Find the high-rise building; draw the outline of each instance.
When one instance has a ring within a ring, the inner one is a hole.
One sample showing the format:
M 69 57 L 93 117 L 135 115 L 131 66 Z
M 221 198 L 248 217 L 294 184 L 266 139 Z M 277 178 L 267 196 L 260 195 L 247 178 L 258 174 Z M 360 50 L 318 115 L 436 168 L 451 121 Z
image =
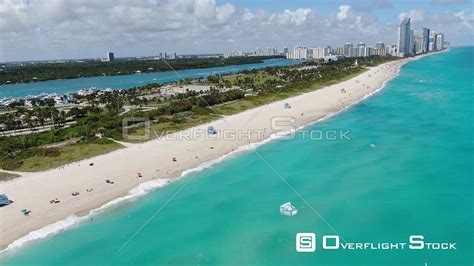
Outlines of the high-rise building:
M 410 18 L 405 18 L 401 23 L 399 27 L 398 36 L 398 55 L 401 57 L 405 57 L 409 55 L 410 53 Z
M 423 37 L 422 46 L 422 53 L 425 53 L 429 51 L 429 47 L 430 33 L 430 29 L 426 28 L 423 28 L 423 32 L 422 39 Z
M 374 55 L 374 47 L 369 46 L 365 46 L 367 47 L 363 47 L 365 48 L 364 55 L 364 56 L 369 57 L 373 55 Z
M 398 45 L 394 44 L 392 44 L 390 48 L 390 55 L 395 56 L 399 55 L 398 54 Z
M 372 55 L 385 56 L 387 55 L 387 48 L 388 48 L 390 47 L 385 47 L 383 48 L 374 48 L 373 51 Z
M 346 43 L 344 46 L 344 54 L 345 56 L 349 56 L 350 49 L 353 48 L 353 44 L 351 43 Z
M 165 58 L 168 59 L 176 59 L 176 52 L 168 52 L 170 53 L 165 53 Z
M 272 47 L 267 47 L 269 48 L 265 48 L 267 49 L 265 50 L 263 55 L 270 56 L 276 55 L 278 52 L 276 48 Z
M 307 59 L 307 47 L 297 46 L 293 48 L 295 49 L 294 50 L 293 55 L 294 59 Z
M 344 47 L 337 47 L 334 52 L 335 52 L 336 55 L 344 55 Z
M 436 46 L 435 46 L 437 51 L 443 50 L 444 46 L 444 34 L 440 33 L 438 35 L 437 33 L 435 40 L 436 38 Z
M 114 55 L 114 53 L 112 52 L 108 52 L 107 55 L 107 60 L 110 61 L 114 61 L 115 60 Z
M 425 37 L 421 36 L 415 36 L 415 53 L 418 54 L 424 53 L 423 50 L 424 50 L 423 45 L 424 44 L 423 39 Z
M 436 51 L 437 43 L 437 39 L 436 37 L 437 33 L 432 31 L 431 33 L 430 40 L 430 51 Z
M 409 43 L 409 55 L 414 55 L 416 50 L 415 49 L 415 39 L 414 30 L 411 30 L 410 28 L 410 33 L 409 38 L 410 36 Z
M 376 48 L 379 49 L 385 49 L 385 44 L 382 42 L 380 41 L 376 43 Z
M 284 47 L 283 49 L 283 53 L 286 54 L 290 51 L 289 50 L 288 47 Z
M 356 47 L 351 47 L 350 46 L 349 51 L 347 55 L 347 57 L 359 57 L 359 53 L 360 55 L 359 51 L 360 49 Z
M 366 46 L 365 43 L 361 42 L 360 41 L 357 45 L 357 47 L 365 47 Z
M 324 59 L 325 56 L 329 54 L 328 52 L 327 54 L 327 48 L 313 48 L 309 50 L 311 50 L 312 58 L 319 59 Z
M 324 48 L 324 50 L 325 56 L 329 55 L 333 53 L 333 48 L 329 45 L 328 44 L 326 48 Z

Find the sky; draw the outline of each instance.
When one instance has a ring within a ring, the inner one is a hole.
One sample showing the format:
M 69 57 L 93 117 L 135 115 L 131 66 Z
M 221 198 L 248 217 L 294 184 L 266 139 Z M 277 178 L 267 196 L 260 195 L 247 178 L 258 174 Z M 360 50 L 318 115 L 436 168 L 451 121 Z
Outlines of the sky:
M 355 0 L 351 1 L 327 0 L 140 0 L 0 0 L 0 62 L 35 60 L 43 60 L 105 57 L 108 51 L 113 51 L 117 57 L 156 55 L 161 52 L 175 52 L 183 54 L 221 53 L 234 50 L 254 51 L 256 47 L 275 47 L 279 49 L 301 45 L 309 47 L 338 46 L 348 42 L 364 42 L 371 46 L 379 40 L 391 45 L 396 42 L 398 25 L 403 18 L 410 17 L 415 34 L 420 32 L 422 27 L 427 27 L 434 31 L 444 33 L 447 41 L 456 46 L 474 44 L 474 29 L 473 0 Z

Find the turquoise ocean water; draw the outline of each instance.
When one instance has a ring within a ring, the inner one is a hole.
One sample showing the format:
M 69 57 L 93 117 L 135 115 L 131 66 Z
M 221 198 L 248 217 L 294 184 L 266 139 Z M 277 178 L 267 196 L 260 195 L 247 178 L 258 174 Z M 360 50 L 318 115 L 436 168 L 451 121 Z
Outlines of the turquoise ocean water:
M 246 70 L 258 69 L 268 67 L 291 65 L 302 63 L 297 60 L 275 59 L 269 59 L 261 63 L 229 66 L 197 69 L 181 70 L 175 72 L 169 71 L 131 75 L 111 76 L 89 77 L 73 79 L 57 80 L 46 81 L 31 83 L 24 83 L 4 85 L 0 85 L 0 99 L 4 97 L 24 97 L 30 95 L 38 95 L 44 93 L 50 94 L 51 93 L 64 94 L 70 92 L 75 92 L 83 89 L 96 88 L 103 89 L 107 88 L 116 89 L 125 89 L 137 86 L 143 86 L 149 83 L 164 83 L 178 81 L 183 78 L 194 78 L 205 77 L 215 74 L 224 74 L 240 72 Z
M 250 151 L 226 160 L 208 169 L 187 176 L 134 202 L 128 202 L 106 211 L 72 229 L 28 245 L 5 256 L 0 263 L 6 265 L 321 265 L 473 265 L 473 257 L 473 86 L 474 48 L 453 48 L 450 52 L 424 58 L 405 65 L 397 78 L 388 83 L 385 89 L 378 94 L 323 122 L 310 126 L 305 130 L 350 130 L 351 140 L 325 141 L 307 140 L 301 132 L 294 140 L 277 140 Z M 426 242 L 455 242 L 457 250 L 322 250 L 321 236 L 335 234 L 334 229 L 346 242 L 407 242 L 410 235 L 424 235 Z M 295 235 L 299 232 L 314 232 L 317 236 L 317 250 L 313 253 L 296 253 L 295 248 Z M 279 205 L 290 200 L 299 210 L 298 216 L 288 217 L 279 214 Z M 123 246 L 145 223 L 146 225 L 124 248 Z M 171 198 L 166 207 L 155 213 Z

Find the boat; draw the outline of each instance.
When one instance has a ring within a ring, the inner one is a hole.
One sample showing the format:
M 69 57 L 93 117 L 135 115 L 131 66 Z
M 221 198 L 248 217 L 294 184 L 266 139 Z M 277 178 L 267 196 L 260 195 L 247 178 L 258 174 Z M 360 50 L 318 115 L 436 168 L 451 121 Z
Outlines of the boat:
M 280 206 L 280 213 L 286 216 L 293 216 L 297 214 L 298 212 L 298 210 L 290 203 L 292 202 L 286 202 Z

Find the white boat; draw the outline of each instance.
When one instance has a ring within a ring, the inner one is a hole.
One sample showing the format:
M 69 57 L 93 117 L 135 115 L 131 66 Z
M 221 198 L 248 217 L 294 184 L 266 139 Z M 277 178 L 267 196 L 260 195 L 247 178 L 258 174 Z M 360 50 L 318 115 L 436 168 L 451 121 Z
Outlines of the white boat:
M 286 202 L 280 206 L 280 213 L 286 216 L 293 216 L 297 214 L 298 212 L 298 210 L 290 203 L 292 202 Z

